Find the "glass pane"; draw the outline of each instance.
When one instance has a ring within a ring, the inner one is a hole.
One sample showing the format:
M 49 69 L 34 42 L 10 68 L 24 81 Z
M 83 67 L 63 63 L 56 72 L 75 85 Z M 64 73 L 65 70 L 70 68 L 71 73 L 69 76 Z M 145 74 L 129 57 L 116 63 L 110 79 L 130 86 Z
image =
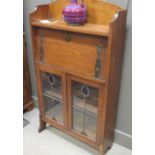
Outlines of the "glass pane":
M 56 75 L 43 72 L 42 75 L 42 83 L 43 93 L 47 94 L 56 98 L 60 100 L 62 100 L 62 95 L 61 90 L 62 92 L 61 88 L 62 90 L 61 85 L 62 87 L 61 82 L 61 77 L 60 77 Z
M 96 140 L 96 125 L 98 109 L 98 89 L 84 84 L 81 84 L 77 82 L 72 82 L 72 106 L 73 124 L 73 129 L 80 133 L 84 135 L 88 138 L 94 141 Z
M 47 117 L 56 121 L 61 124 L 64 124 L 63 115 L 63 107 L 62 94 L 62 90 L 61 77 L 60 77 L 56 75 L 43 72 L 42 75 L 42 89 L 43 93 L 44 107 L 46 117 Z

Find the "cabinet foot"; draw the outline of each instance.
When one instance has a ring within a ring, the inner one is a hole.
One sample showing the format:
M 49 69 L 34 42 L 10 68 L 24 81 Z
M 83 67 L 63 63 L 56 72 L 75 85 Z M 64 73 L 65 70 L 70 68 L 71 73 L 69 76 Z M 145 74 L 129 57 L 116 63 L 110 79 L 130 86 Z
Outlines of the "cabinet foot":
M 106 154 L 111 148 L 111 146 L 107 147 L 107 149 L 105 151 Z
M 111 146 L 110 146 L 105 149 L 104 148 L 101 144 L 99 151 L 99 155 L 105 155 L 111 148 Z
M 40 117 L 40 125 L 38 131 L 39 133 L 43 131 L 46 127 L 46 122 L 45 122 L 41 119 L 41 115 Z
M 28 111 L 29 113 L 34 107 L 34 105 L 32 101 L 29 102 L 23 106 L 23 108 L 24 112 Z
M 104 149 L 102 144 L 101 146 L 100 144 L 99 155 L 105 155 Z

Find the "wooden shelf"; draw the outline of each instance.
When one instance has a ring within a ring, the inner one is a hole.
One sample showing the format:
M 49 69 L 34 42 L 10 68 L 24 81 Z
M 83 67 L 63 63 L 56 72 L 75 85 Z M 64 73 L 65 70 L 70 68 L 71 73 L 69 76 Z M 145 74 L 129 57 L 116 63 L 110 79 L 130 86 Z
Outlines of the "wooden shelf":
M 97 115 L 98 109 L 97 107 L 90 105 L 92 104 L 85 103 L 85 107 L 86 113 L 90 113 L 92 115 Z M 74 100 L 73 108 L 74 107 L 82 110 L 79 111 L 84 111 L 81 109 L 84 109 L 84 103 L 81 101 L 82 100 L 76 97 L 73 98 Z
M 50 98 L 55 99 L 61 102 L 62 102 L 62 96 L 57 92 L 46 91 L 42 94 L 45 96 Z M 98 111 L 97 107 L 94 106 L 90 104 L 86 103 L 85 102 L 85 107 L 86 113 L 88 113 L 94 116 L 98 115 L 97 114 L 97 110 Z M 84 105 L 82 101 L 80 101 L 82 100 L 76 97 L 73 97 L 74 103 L 75 104 L 72 104 L 74 108 L 79 109 L 77 110 L 83 111 Z
M 57 91 L 54 92 L 47 90 L 45 91 L 44 91 L 43 95 L 45 96 L 53 99 L 53 98 L 62 102 L 62 95 L 57 92 Z
M 108 36 L 109 34 L 110 29 L 108 25 L 99 25 L 87 23 L 83 25 L 78 26 L 74 26 L 66 24 L 63 20 L 50 20 L 47 19 L 43 20 L 33 20 L 31 24 L 32 24 L 32 26 L 40 27 L 45 28 L 55 29 L 60 30 L 64 30 L 68 31 L 81 33 L 88 34 L 103 36 Z M 44 21 L 49 21 L 46 23 L 42 22 Z

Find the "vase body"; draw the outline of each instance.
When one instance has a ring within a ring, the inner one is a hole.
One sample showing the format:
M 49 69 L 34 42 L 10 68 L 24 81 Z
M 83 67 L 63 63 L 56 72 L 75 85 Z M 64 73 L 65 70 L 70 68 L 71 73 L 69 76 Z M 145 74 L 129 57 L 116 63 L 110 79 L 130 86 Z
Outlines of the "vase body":
M 63 10 L 63 16 L 65 21 L 70 24 L 84 24 L 86 21 L 86 8 L 84 4 L 83 5 L 83 0 L 82 0 L 80 5 L 79 3 L 78 5 L 77 0 L 71 0 L 70 4 L 69 4 L 66 6 L 65 7 Z

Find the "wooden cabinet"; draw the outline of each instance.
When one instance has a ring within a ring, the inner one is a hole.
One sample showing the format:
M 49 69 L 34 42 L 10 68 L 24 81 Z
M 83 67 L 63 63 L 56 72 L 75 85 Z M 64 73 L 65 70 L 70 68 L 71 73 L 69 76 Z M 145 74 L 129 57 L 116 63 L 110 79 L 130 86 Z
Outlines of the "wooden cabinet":
M 27 110 L 31 110 L 33 107 L 34 106 L 32 101 L 31 92 L 30 81 L 29 72 L 27 58 L 26 44 L 25 39 L 25 33 L 23 36 L 23 111 Z
M 100 155 L 104 155 L 107 149 L 111 147 L 113 142 L 117 108 L 118 101 L 121 72 L 126 26 L 126 10 L 114 5 L 97 0 L 86 0 L 85 3 L 87 7 L 87 23 L 80 26 L 72 26 L 65 23 L 62 18 L 62 8 L 70 1 L 66 0 L 58 0 L 48 5 L 44 5 L 38 6 L 36 10 L 30 14 L 30 22 L 32 41 L 34 63 L 36 71 L 37 88 L 40 114 L 40 125 L 39 129 L 40 133 L 45 128 L 47 123 L 80 140 L 99 150 Z

